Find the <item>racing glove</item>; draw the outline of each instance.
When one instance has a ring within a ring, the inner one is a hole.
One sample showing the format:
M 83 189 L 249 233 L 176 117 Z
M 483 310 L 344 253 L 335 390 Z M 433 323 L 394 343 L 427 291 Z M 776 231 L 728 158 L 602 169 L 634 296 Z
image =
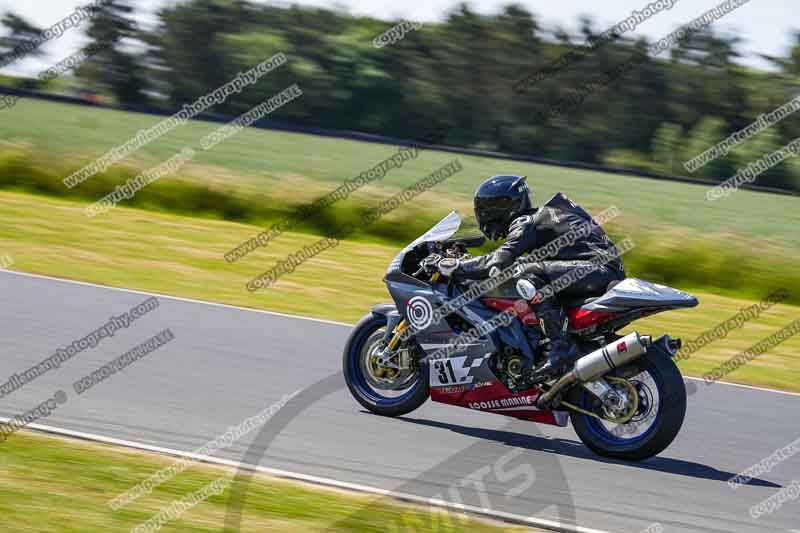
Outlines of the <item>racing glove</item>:
M 447 277 L 451 277 L 454 271 L 458 269 L 460 265 L 460 261 L 455 258 L 443 258 L 438 262 L 437 266 L 439 271 L 443 276 Z

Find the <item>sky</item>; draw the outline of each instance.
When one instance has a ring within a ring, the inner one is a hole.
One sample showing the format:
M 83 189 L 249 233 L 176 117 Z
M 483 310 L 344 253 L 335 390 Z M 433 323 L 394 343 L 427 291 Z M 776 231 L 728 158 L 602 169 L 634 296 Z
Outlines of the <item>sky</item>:
M 752 0 L 713 25 L 717 30 L 738 35 L 742 40 L 743 63 L 760 68 L 768 68 L 768 63 L 760 58 L 760 54 L 785 55 L 793 40 L 793 33 L 800 29 L 795 0 Z M 586 15 L 594 20 L 596 29 L 605 29 L 627 18 L 632 11 L 642 9 L 652 0 L 493 0 L 470 0 L 469 4 L 477 12 L 489 14 L 498 12 L 504 4 L 515 3 L 523 6 L 536 15 L 542 25 L 547 29 L 560 27 L 576 34 L 579 16 Z M 457 4 L 457 0 L 333 0 L 294 0 L 290 3 L 328 7 L 336 6 L 355 14 L 369 15 L 389 21 L 402 19 L 423 22 L 440 21 Z M 721 0 L 678 0 L 673 8 L 658 14 L 637 27 L 631 36 L 646 36 L 652 39 L 660 38 L 718 4 Z M 73 0 L 0 0 L 0 12 L 13 11 L 41 27 L 48 27 L 67 15 L 77 6 L 86 3 Z M 2 73 L 34 75 L 71 54 L 84 44 L 79 27 L 46 46 L 42 57 L 20 61 L 1 70 Z M 140 11 L 139 18 L 144 26 L 153 22 L 153 13 L 159 8 L 176 2 L 178 0 L 134 0 L 134 4 Z M 268 3 L 261 0 L 253 0 L 259 3 Z

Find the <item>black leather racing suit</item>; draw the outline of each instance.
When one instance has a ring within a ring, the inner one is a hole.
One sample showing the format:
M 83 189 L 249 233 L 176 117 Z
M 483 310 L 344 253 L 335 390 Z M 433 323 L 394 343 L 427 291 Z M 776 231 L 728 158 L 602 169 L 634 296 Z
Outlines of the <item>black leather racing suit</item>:
M 590 223 L 592 228 L 587 236 L 557 250 L 555 254 L 540 262 L 532 263 L 526 267 L 526 277 L 532 280 L 538 288 L 581 266 L 592 267 L 591 260 L 601 261 L 605 264 L 599 268 L 593 268 L 588 275 L 565 288 L 558 296 L 584 295 L 589 296 L 603 294 L 610 282 L 625 279 L 624 268 L 613 244 L 601 227 L 592 221 L 592 216 L 561 193 L 558 193 L 540 208 L 520 216 L 511 222 L 506 241 L 492 253 L 464 261 L 454 273 L 455 279 L 485 279 L 493 267 L 503 270 L 523 255 L 545 247 L 552 241 L 579 226 Z
M 551 341 L 551 358 L 556 361 L 574 348 L 566 332 L 566 315 L 559 300 L 576 296 L 586 297 L 603 295 L 612 281 L 619 281 L 625 279 L 625 270 L 614 245 L 600 226 L 592 221 L 592 216 L 560 192 L 538 209 L 523 214 L 511 222 L 506 242 L 489 254 L 464 261 L 452 274 L 457 279 L 483 279 L 489 277 L 492 268 L 505 269 L 526 253 L 543 249 L 549 243 L 580 227 L 589 230 L 581 233 L 581 237 L 560 248 L 553 246 L 550 255 L 542 261 L 526 263 L 523 276 L 533 282 L 538 289 L 581 267 L 585 275 L 571 282 L 552 298 L 534 304 L 534 310 L 541 323 L 543 331 Z M 497 288 L 490 296 L 517 297 L 514 280 Z

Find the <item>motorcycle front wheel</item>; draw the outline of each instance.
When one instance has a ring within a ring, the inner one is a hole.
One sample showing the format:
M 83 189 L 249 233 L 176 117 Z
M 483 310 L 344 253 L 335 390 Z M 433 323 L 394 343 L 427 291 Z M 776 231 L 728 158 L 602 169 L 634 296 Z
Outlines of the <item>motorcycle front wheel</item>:
M 657 455 L 669 446 L 678 434 L 684 420 L 687 401 L 684 381 L 673 359 L 657 353 L 648 353 L 639 362 L 641 372 L 627 379 L 638 393 L 638 408 L 632 419 L 624 424 L 618 424 L 573 411 L 571 417 L 573 427 L 583 443 L 599 455 L 617 459 L 638 461 Z M 581 387 L 578 397 L 578 405 L 588 411 L 597 412 L 597 398 Z
M 426 362 L 418 363 L 414 357 L 412 368 L 404 370 L 384 367 L 378 364 L 379 354 L 384 346 L 383 341 L 387 320 L 385 316 L 371 313 L 361 319 L 356 325 L 347 341 L 343 354 L 343 372 L 347 386 L 354 398 L 364 407 L 374 413 L 384 416 L 400 416 L 413 411 L 422 405 L 429 397 L 429 383 Z

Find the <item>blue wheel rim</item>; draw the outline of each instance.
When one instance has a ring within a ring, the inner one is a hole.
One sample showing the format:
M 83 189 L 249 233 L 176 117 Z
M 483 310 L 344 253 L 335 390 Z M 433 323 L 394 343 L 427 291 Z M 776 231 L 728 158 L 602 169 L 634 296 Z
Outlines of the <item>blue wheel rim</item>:
M 408 400 L 417 390 L 422 385 L 422 368 L 420 371 L 418 378 L 410 388 L 401 395 L 389 398 L 377 394 L 367 383 L 359 364 L 359 359 L 365 340 L 376 330 L 361 330 L 352 345 L 354 347 L 348 354 L 348 370 L 351 382 L 353 384 L 360 395 L 376 405 L 383 407 L 393 407 L 401 404 Z
M 587 426 L 593 436 L 611 446 L 624 446 L 635 445 L 649 438 L 659 425 L 663 411 L 663 406 L 659 400 L 658 411 L 646 431 L 633 437 L 628 438 L 616 435 L 607 429 L 599 419 L 585 415 Z M 581 407 L 588 409 L 589 407 L 591 396 L 588 391 L 584 391 L 581 401 Z M 650 374 L 658 389 L 659 382 L 654 375 Z

